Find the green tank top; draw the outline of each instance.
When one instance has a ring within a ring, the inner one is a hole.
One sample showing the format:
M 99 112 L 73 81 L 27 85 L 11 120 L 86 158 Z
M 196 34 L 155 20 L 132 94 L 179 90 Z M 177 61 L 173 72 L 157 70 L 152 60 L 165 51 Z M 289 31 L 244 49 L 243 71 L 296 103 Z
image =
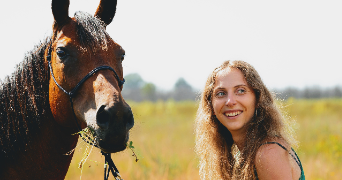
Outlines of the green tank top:
M 290 149 L 294 152 L 295 156 L 294 156 L 289 152 L 288 152 L 293 158 L 299 166 L 301 170 L 301 175 L 299 179 L 300 180 L 305 180 L 305 177 L 303 168 L 300 160 L 297 154 L 293 149 L 293 148 Z M 265 144 L 276 144 L 283 148 L 284 150 L 288 151 L 285 147 L 277 142 L 267 142 L 261 145 L 261 146 Z M 256 178 L 258 180 L 258 178 L 257 173 L 255 168 L 255 172 Z
M 305 180 L 305 177 L 303 168 L 300 160 L 298 156 L 294 150 L 293 149 L 292 147 L 291 149 L 295 154 L 298 161 L 296 161 L 299 166 L 301 170 L 301 175 L 299 179 L 300 180 Z

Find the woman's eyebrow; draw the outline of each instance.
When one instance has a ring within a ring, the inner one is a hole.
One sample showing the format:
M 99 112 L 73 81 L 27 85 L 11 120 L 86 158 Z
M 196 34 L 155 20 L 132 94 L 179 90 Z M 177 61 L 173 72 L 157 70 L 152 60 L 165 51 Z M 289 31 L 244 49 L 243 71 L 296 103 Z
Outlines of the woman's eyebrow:
M 223 87 L 217 87 L 213 89 L 213 91 L 222 90 L 226 89 Z
M 249 87 L 249 86 L 245 84 L 242 84 L 234 86 L 235 88 L 243 86 L 248 87 Z
M 250 87 L 248 85 L 244 84 L 238 84 L 240 85 L 235 85 L 234 88 L 241 87 L 241 86 Z M 215 90 L 213 91 L 218 90 L 227 89 L 223 87 L 217 87 L 213 89 Z

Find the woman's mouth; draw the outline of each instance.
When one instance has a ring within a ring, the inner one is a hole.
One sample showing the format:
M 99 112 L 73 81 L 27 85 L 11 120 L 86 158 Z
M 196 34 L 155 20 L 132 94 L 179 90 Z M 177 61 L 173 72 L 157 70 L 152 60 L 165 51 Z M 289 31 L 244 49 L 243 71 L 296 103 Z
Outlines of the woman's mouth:
M 227 112 L 226 111 L 225 116 L 229 117 L 233 117 L 237 116 L 243 112 L 241 111 L 234 111 L 232 112 Z

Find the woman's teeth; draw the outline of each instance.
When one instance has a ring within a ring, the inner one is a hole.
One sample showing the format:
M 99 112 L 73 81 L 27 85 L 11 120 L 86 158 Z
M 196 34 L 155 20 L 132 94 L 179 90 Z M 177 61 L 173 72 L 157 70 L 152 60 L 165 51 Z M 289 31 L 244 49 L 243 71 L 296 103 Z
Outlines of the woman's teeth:
M 225 115 L 229 117 L 236 116 L 242 113 L 242 111 L 237 111 L 235 112 L 225 113 Z

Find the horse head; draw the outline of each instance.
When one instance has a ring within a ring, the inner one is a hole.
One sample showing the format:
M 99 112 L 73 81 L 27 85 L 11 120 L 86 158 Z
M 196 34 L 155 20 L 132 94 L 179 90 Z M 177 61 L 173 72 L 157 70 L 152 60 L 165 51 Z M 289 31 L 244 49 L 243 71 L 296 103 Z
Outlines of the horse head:
M 129 130 L 133 127 L 134 123 L 133 115 L 131 109 L 121 95 L 123 80 L 123 73 L 122 62 L 124 58 L 125 52 L 120 45 L 113 41 L 106 31 L 106 26 L 110 24 L 115 14 L 116 6 L 116 0 L 101 0 L 96 12 L 94 16 L 81 12 L 77 12 L 73 18 L 68 16 L 69 0 L 52 0 L 52 10 L 54 18 L 53 33 L 51 44 L 49 48 L 45 52 L 50 65 L 49 100 L 51 112 L 59 125 L 70 129 L 74 129 L 78 126 L 82 129 L 88 127 L 95 135 L 97 144 L 101 150 L 107 153 L 117 152 L 125 149 L 129 136 Z

